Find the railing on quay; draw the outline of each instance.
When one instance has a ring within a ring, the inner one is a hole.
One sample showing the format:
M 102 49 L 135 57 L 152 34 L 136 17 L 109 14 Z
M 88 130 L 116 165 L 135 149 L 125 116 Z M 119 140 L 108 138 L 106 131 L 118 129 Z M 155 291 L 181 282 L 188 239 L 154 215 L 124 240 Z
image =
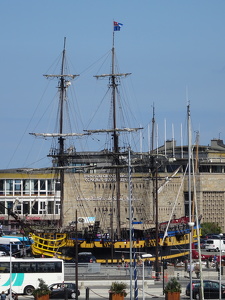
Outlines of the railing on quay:
M 78 280 L 100 280 L 98 279 L 106 280 L 129 280 L 131 271 L 133 275 L 133 267 L 126 267 L 120 264 L 118 265 L 107 265 L 96 263 L 78 263 Z M 165 269 L 161 268 L 160 272 L 160 276 L 159 280 L 167 282 L 170 278 L 175 277 L 179 280 L 181 280 L 189 278 L 189 273 L 184 266 L 179 267 L 169 266 Z M 154 268 L 150 267 L 137 266 L 137 275 L 139 280 L 144 278 L 144 280 L 148 281 L 152 280 L 156 280 Z M 203 268 L 203 278 L 205 279 L 218 280 L 218 276 L 219 272 L 216 268 Z M 75 264 L 65 264 L 65 280 L 67 281 L 74 280 L 75 276 Z M 222 272 L 222 280 L 225 280 L 225 268 Z M 198 274 L 193 271 L 193 279 L 198 278 Z

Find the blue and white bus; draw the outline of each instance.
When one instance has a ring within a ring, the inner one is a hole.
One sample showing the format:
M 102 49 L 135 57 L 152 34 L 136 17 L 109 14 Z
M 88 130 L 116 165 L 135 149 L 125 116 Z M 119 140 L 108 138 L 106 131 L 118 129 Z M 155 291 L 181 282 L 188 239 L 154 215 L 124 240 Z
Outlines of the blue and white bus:
M 47 285 L 57 282 L 64 282 L 64 264 L 63 260 L 55 258 L 25 258 L 4 257 L 0 257 L 0 292 L 4 291 L 7 292 L 11 285 L 12 292 L 19 294 L 32 295 L 33 290 L 38 287 L 39 282 L 38 279 L 40 278 L 44 280 Z M 10 265 L 12 270 L 10 274 L 10 272 Z

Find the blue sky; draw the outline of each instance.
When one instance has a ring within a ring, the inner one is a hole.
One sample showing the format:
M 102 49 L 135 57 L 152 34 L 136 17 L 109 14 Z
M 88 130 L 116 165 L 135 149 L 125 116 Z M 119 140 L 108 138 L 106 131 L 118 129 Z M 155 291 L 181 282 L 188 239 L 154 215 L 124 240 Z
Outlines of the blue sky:
M 191 103 L 192 131 L 200 131 L 200 144 L 207 145 L 213 137 L 225 140 L 225 16 L 225 1 L 191 0 L 187 1 L 177 0 L 142 0 L 138 1 L 128 0 L 113 1 L 101 0 L 70 0 L 66 1 L 52 0 L 22 0 L 7 0 L 0 3 L 1 69 L 0 75 L 1 89 L 1 146 L 0 151 L 1 157 L 0 168 L 29 167 L 49 165 L 50 160 L 43 160 L 50 146 L 48 141 L 34 139 L 29 133 L 35 131 L 55 131 L 50 121 L 53 110 L 43 115 L 46 107 L 51 107 L 56 91 L 57 82 L 48 83 L 42 75 L 46 74 L 59 56 L 63 48 L 63 38 L 67 38 L 66 47 L 72 73 L 81 74 L 75 81 L 75 96 L 78 113 L 75 118 L 78 126 L 74 130 L 102 128 L 104 119 L 108 112 L 102 111 L 95 121 L 91 122 L 95 110 L 99 105 L 107 89 L 107 81 L 97 83 L 93 77 L 100 68 L 97 63 L 109 52 L 112 46 L 112 20 L 125 24 L 120 32 L 116 32 L 115 42 L 116 54 L 121 72 L 132 72 L 131 78 L 125 79 L 128 90 L 128 107 L 133 110 L 132 126 L 143 126 L 143 151 L 148 149 L 147 125 L 151 123 L 153 102 L 155 106 L 155 116 L 159 129 L 159 145 L 164 144 L 164 124 L 166 119 L 167 129 L 166 139 L 172 139 L 172 125 L 175 138 L 180 145 L 180 128 L 182 123 L 184 140 L 186 144 L 186 115 L 187 97 Z M 98 150 L 102 149 L 103 144 L 90 144 L 86 150 L 91 150 L 93 146 Z M 51 84 L 51 89 L 46 92 L 46 87 Z

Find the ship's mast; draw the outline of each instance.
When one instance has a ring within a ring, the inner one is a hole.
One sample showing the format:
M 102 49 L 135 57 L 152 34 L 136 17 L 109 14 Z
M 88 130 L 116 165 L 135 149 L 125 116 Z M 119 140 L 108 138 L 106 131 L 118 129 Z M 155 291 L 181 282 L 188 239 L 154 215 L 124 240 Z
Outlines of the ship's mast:
M 59 86 L 58 86 L 60 94 L 60 104 L 59 102 L 60 107 L 59 126 L 59 133 L 62 134 L 63 132 L 63 122 L 64 102 L 66 93 L 65 80 L 64 74 L 65 54 L 65 45 L 66 39 L 64 39 L 64 46 L 62 58 L 61 75 L 59 82 Z M 65 169 L 61 168 L 59 172 L 60 174 L 60 204 L 61 202 L 60 209 L 60 220 L 59 225 L 61 228 L 63 224 L 64 206 L 64 170 Z M 59 144 L 58 165 L 60 167 L 61 167 L 65 166 L 64 147 L 64 137 L 60 136 L 58 139 Z
M 58 150 L 55 151 L 54 154 L 48 155 L 55 158 L 57 163 L 57 167 L 59 167 L 60 185 L 60 217 L 59 226 L 62 227 L 63 225 L 63 219 L 64 213 L 63 209 L 64 205 L 64 176 L 65 168 L 67 165 L 67 160 L 68 156 L 65 152 L 64 142 L 66 136 L 74 136 L 79 135 L 74 133 L 64 133 L 64 106 L 66 102 L 67 90 L 71 83 L 72 82 L 69 81 L 80 75 L 65 74 L 65 70 L 66 38 L 64 38 L 64 45 L 62 54 L 61 71 L 60 75 L 43 75 L 47 78 L 59 78 L 58 84 L 59 96 L 59 128 L 58 133 L 48 134 L 32 134 L 36 136 L 51 137 L 58 137 Z
M 158 224 L 159 226 L 158 217 L 158 165 L 157 156 L 154 155 L 154 149 L 155 129 L 155 108 L 153 103 L 153 105 L 152 128 L 151 153 L 151 157 L 152 173 L 153 187 L 153 198 L 154 212 L 153 217 L 155 220 L 156 235 L 155 238 L 156 243 L 155 252 L 155 264 L 156 276 L 156 280 L 160 279 L 159 278 L 159 243 L 158 239 L 159 231 Z
M 192 286 L 192 265 L 193 261 L 192 252 L 192 248 L 193 230 L 194 222 L 192 222 L 192 194 L 191 187 L 192 189 L 191 180 L 191 176 L 192 166 L 191 162 L 192 158 L 192 148 L 191 150 L 192 145 L 191 136 L 191 126 L 190 107 L 190 102 L 188 101 L 187 109 L 187 113 L 188 131 L 188 194 L 189 214 L 189 225 L 190 229 L 189 238 L 189 247 L 190 253 L 189 257 L 190 263 L 190 286 Z M 192 293 L 190 293 L 190 299 L 192 300 Z
M 115 58 L 114 37 L 114 30 L 113 33 L 113 37 L 112 58 L 112 68 L 111 85 L 110 83 L 112 90 L 113 112 L 113 127 L 114 131 L 113 135 L 114 149 L 115 156 L 114 158 L 116 167 L 117 166 L 118 166 L 120 162 L 119 161 L 119 149 L 118 132 L 116 131 L 117 125 L 116 104 L 116 96 L 117 82 L 115 74 L 115 64 L 114 66 Z M 115 173 L 116 171 L 116 189 L 117 215 L 116 213 L 117 219 L 117 233 L 119 239 L 121 236 L 121 223 L 120 202 L 120 172 L 119 168 L 116 168 Z
M 95 77 L 98 78 L 105 77 L 109 77 L 109 85 L 112 91 L 112 102 L 113 120 L 112 129 L 110 130 L 105 130 L 106 133 L 107 132 L 112 132 L 113 142 L 114 164 L 116 166 L 115 170 L 116 182 L 116 202 L 117 234 L 117 238 L 121 238 L 121 225 L 120 204 L 120 170 L 118 166 L 120 165 L 119 152 L 120 152 L 119 143 L 119 132 L 122 131 L 134 131 L 138 130 L 138 128 L 132 129 L 128 128 L 118 129 L 117 126 L 117 97 L 116 99 L 117 91 L 117 87 L 119 84 L 119 78 L 122 77 L 130 75 L 132 73 L 116 73 L 115 70 L 115 58 L 114 35 L 114 30 L 113 32 L 113 36 L 112 57 L 112 61 L 111 74 L 96 75 Z M 103 132 L 104 130 L 94 130 L 92 131 L 88 131 L 91 132 Z M 113 225 L 112 223 L 111 226 Z

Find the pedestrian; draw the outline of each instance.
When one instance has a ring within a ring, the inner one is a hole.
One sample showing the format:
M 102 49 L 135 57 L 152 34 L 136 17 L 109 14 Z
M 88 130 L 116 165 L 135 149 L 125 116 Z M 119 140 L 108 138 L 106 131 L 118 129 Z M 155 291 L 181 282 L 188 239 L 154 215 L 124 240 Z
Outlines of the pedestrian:
M 192 273 L 194 269 L 194 265 L 189 263 L 187 268 L 187 272 L 188 272 L 190 278 L 190 273 Z
M 198 262 L 195 266 L 194 270 L 197 278 L 198 280 L 200 277 L 200 266 Z
M 213 267 L 216 267 L 217 261 L 217 257 L 218 256 L 214 255 L 213 262 L 213 264 L 214 262 Z
M 126 273 L 126 275 L 130 274 L 128 273 L 130 269 L 129 270 L 129 265 L 126 261 L 124 266 Z
M 151 261 L 147 259 L 145 262 L 145 264 L 147 271 L 147 275 L 151 276 L 149 275 L 151 275 L 152 267 Z
M 212 267 L 213 256 L 211 255 L 209 258 L 209 266 Z
M 2 291 L 1 296 L 1 300 L 5 300 L 6 299 L 6 295 L 4 291 Z
M 124 260 L 125 262 L 124 257 L 124 255 L 122 254 L 121 260 L 122 264 L 122 268 L 124 265 Z
M 13 297 L 14 300 L 18 300 L 18 296 L 17 293 L 14 293 L 14 299 Z

